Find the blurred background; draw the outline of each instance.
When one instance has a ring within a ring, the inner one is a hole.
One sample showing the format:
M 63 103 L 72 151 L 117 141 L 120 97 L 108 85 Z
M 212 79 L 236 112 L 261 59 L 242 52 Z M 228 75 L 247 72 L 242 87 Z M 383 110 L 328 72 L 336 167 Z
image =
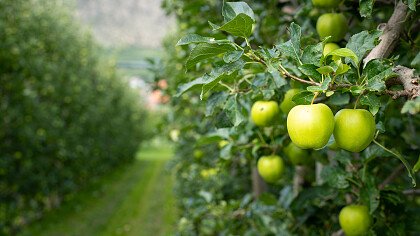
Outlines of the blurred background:
M 167 169 L 167 162 L 172 156 L 172 148 L 160 130 L 161 118 L 166 115 L 168 98 L 156 88 L 165 88 L 167 84 L 165 80 L 154 82 L 153 63 L 163 58 L 162 41 L 174 27 L 174 18 L 168 16 L 161 7 L 161 1 L 132 0 L 5 0 L 0 3 L 0 235 L 149 235 L 153 234 L 166 235 L 173 227 L 176 216 L 172 193 L 172 175 Z

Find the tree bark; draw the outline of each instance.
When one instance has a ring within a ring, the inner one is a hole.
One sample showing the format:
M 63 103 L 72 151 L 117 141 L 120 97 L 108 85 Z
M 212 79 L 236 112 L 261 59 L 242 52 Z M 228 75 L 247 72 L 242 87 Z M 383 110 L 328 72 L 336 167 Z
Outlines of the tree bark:
M 251 177 L 252 181 L 252 185 L 253 195 L 255 199 L 258 199 L 261 195 L 263 193 L 267 191 L 267 186 L 259 174 L 257 169 L 254 165 L 254 167 L 252 167 L 252 175 Z

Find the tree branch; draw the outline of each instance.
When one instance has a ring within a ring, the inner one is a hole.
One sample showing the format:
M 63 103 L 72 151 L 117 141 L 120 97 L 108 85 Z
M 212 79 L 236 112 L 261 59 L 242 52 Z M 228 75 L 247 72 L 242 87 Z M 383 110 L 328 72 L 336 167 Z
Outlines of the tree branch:
M 383 27 L 383 33 L 380 37 L 380 42 L 368 55 L 364 60 L 364 66 L 371 60 L 381 58 L 385 58 L 389 56 L 394 49 L 397 44 L 402 31 L 403 31 L 403 25 L 407 17 L 408 9 L 407 4 L 406 6 L 401 0 L 396 6 L 392 15 L 389 20 L 384 27 L 381 23 L 379 27 Z
M 383 30 L 383 34 L 380 37 L 380 42 L 367 56 L 364 60 L 364 66 L 366 66 L 369 61 L 376 59 L 385 58 L 389 56 L 396 46 L 403 31 L 405 22 L 408 16 L 408 7 L 401 1 L 399 1 L 395 8 L 393 13 L 389 20 L 386 24 L 379 24 L 377 29 Z M 419 78 L 414 75 L 414 70 L 403 66 L 397 66 L 392 70 L 400 76 L 390 79 L 386 81 L 387 86 L 389 87 L 395 84 L 401 84 L 405 89 L 401 91 L 387 90 L 384 92 L 389 95 L 394 99 L 404 96 L 412 99 L 420 95 Z
M 407 189 L 409 190 L 405 190 L 404 189 L 403 194 L 408 195 L 420 195 L 420 189 Z

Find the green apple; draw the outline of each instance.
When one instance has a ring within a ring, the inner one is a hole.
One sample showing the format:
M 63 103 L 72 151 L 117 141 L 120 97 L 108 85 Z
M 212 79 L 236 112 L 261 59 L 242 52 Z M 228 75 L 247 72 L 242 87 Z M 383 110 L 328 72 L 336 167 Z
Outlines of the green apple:
M 348 151 L 355 152 L 359 152 L 365 149 L 372 141 L 374 137 L 376 129 L 375 124 L 375 119 L 369 111 L 362 109 L 342 109 L 335 115 L 334 138 L 338 146 L 343 149 Z
M 335 50 L 340 48 L 340 46 L 334 43 L 326 43 L 323 50 L 323 55 L 325 56 L 329 53 Z M 335 61 L 340 59 L 340 57 L 338 56 L 333 55 L 332 58 Z
M 264 156 L 260 157 L 257 164 L 257 168 L 260 175 L 265 181 L 269 183 L 273 183 L 280 179 L 280 178 L 284 171 L 284 163 L 280 156 L 275 155 L 271 155 L 269 156 Z
M 230 143 L 226 140 L 222 140 L 218 142 L 218 145 L 220 149 L 224 147 L 228 144 Z
M 338 6 L 341 2 L 343 0 L 312 0 L 313 5 L 317 7 L 329 8 L 333 8 Z
M 196 159 L 201 159 L 204 155 L 203 151 L 201 150 L 194 150 L 194 153 L 193 154 Z
M 333 132 L 334 128 L 334 117 L 332 112 L 330 108 L 324 104 L 320 103 L 321 104 L 305 105 L 299 105 L 294 107 L 289 113 L 287 119 L 287 129 L 290 137 L 293 143 L 299 147 L 305 149 L 311 148 L 318 149 L 324 147 L 328 143 L 329 139 Z
M 300 92 L 302 90 L 298 89 L 289 89 L 285 94 L 285 96 L 283 100 L 280 104 L 280 109 L 283 113 L 287 114 L 296 104 L 292 101 L 293 96 Z
M 327 13 L 320 16 L 317 21 L 316 28 L 319 35 L 321 39 L 323 39 L 328 36 L 333 36 L 327 41 L 330 42 L 337 42 L 344 38 L 348 30 L 348 26 L 347 21 L 344 15 L 340 13 Z
M 251 118 L 256 125 L 259 126 L 267 126 L 271 125 L 279 113 L 279 108 L 277 102 L 273 101 L 258 101 L 253 104 L 253 105 L 251 109 Z
M 294 166 L 295 165 L 307 165 L 311 163 L 311 158 L 310 158 L 308 150 L 305 150 L 298 147 L 292 142 L 290 142 L 288 146 L 284 149 L 285 154 L 286 154 Z
M 361 205 L 348 205 L 341 210 L 339 214 L 339 223 L 345 234 L 349 236 L 358 235 L 364 235 L 368 230 L 371 224 L 372 220 L 369 214 L 367 206 Z

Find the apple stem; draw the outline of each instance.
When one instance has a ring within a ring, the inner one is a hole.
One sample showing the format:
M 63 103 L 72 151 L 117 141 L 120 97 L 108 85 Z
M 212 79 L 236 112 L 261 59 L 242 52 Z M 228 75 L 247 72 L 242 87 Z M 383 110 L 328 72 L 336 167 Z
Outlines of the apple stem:
M 319 94 L 320 93 L 316 92 L 315 91 L 314 96 L 311 102 L 311 104 L 312 106 L 316 98 Z
M 354 109 L 356 109 L 360 98 L 362 96 L 363 92 L 357 97 L 357 98 L 355 102 Z

